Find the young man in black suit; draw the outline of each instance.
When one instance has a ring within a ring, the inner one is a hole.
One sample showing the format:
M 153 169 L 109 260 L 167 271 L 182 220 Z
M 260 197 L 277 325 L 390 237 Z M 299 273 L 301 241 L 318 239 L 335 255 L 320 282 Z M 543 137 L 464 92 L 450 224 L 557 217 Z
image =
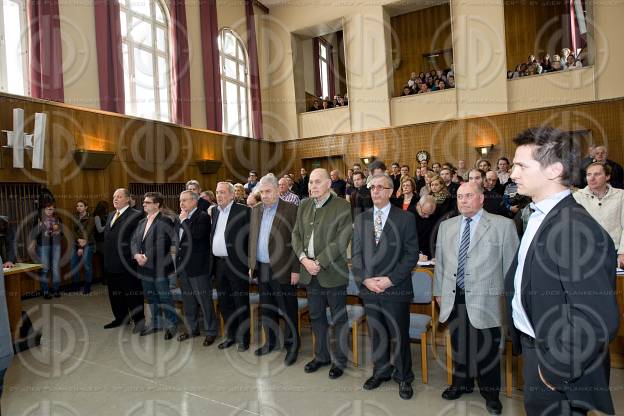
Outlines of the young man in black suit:
M 107 329 L 118 327 L 131 318 L 135 326 L 132 332 L 139 333 L 144 329 L 144 321 L 143 296 L 141 282 L 136 276 L 135 263 L 132 257 L 130 243 L 134 232 L 142 216 L 140 212 L 130 207 L 130 192 L 124 188 L 118 188 L 113 195 L 113 205 L 116 210 L 109 214 L 104 233 L 104 267 L 107 278 L 109 299 L 115 319 L 103 327 Z
M 522 351 L 524 358 L 524 402 L 527 415 L 583 415 L 594 409 L 609 414 L 615 413 L 609 387 L 609 343 L 618 332 L 619 314 L 615 294 L 616 252 L 611 238 L 571 195 L 569 188 L 574 182 L 579 160 L 578 146 L 568 133 L 548 127 L 528 129 L 513 140 L 517 146 L 511 178 L 518 186 L 518 193 L 532 197 L 532 212 L 515 259 L 506 277 L 506 287 L 508 314 L 512 320 L 511 333 L 515 352 Z
M 141 332 L 141 337 L 165 329 L 164 340 L 171 340 L 177 331 L 177 315 L 169 285 L 169 277 L 174 271 L 171 249 L 174 238 L 174 224 L 172 219 L 162 214 L 161 209 L 164 198 L 160 192 L 148 192 L 144 195 L 143 206 L 146 217 L 140 221 L 133 235 L 131 246 L 131 251 L 137 266 L 137 274 L 141 281 L 145 297 L 151 312 L 152 323 Z
M 383 173 L 374 176 L 370 186 L 374 207 L 355 217 L 352 245 L 352 271 L 355 279 L 361 286 L 360 296 L 364 301 L 369 330 L 372 338 L 374 367 L 373 375 L 364 383 L 364 389 L 369 390 L 375 389 L 392 378 L 399 383 L 399 394 L 402 399 L 410 399 L 414 393 L 411 386 L 413 378 L 409 333 L 410 317 L 410 306 L 413 295 L 411 271 L 418 261 L 419 253 L 414 216 L 390 204 L 390 199 L 393 193 L 393 183 L 391 178 Z M 390 362 L 391 352 L 391 344 L 393 344 L 394 370 Z
M 198 207 L 199 195 L 194 192 L 186 190 L 180 194 L 180 212 L 179 222 L 176 226 L 176 267 L 178 279 L 182 293 L 182 299 L 187 327 L 187 331 L 178 337 L 178 341 L 184 341 L 192 337 L 200 335 L 200 326 L 197 320 L 199 309 L 202 310 L 205 334 L 203 345 L 208 346 L 212 345 L 216 339 L 218 330 L 216 317 L 212 300 L 213 288 L 213 282 L 210 273 L 210 216 Z
M 212 210 L 212 229 L 211 233 L 212 249 L 211 276 L 215 276 L 218 290 L 219 306 L 225 322 L 226 339 L 218 345 L 219 349 L 225 349 L 238 342 L 238 351 L 245 351 L 249 348 L 250 334 L 249 279 L 248 256 L 248 241 L 250 218 L 250 209 L 246 206 L 234 202 L 234 188 L 232 184 L 227 182 L 219 182 L 216 189 L 217 207 Z

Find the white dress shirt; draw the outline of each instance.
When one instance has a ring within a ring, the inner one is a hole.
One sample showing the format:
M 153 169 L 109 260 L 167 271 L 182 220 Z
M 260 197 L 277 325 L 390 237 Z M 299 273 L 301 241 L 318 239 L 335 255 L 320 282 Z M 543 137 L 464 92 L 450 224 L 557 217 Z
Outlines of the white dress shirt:
M 225 241 L 225 231 L 230 211 L 234 201 L 231 201 L 224 209 L 217 205 L 217 209 L 219 210 L 219 215 L 215 229 L 215 233 L 213 237 L 212 248 L 213 255 L 220 257 L 228 257 L 226 242 Z
M 514 296 L 512 300 L 512 314 L 514 326 L 519 330 L 535 339 L 535 333 L 533 328 L 523 307 L 521 297 L 522 277 L 526 259 L 526 255 L 533 240 L 544 219 L 553 208 L 562 200 L 572 193 L 567 189 L 536 203 L 530 205 L 534 211 L 531 215 L 521 241 L 518 253 L 518 264 L 514 278 Z
M 116 211 L 120 213 L 119 214 L 117 220 L 129 207 L 129 205 L 128 205 L 123 208 L 119 210 Z M 115 215 L 114 215 L 111 221 L 111 226 L 116 222 Z

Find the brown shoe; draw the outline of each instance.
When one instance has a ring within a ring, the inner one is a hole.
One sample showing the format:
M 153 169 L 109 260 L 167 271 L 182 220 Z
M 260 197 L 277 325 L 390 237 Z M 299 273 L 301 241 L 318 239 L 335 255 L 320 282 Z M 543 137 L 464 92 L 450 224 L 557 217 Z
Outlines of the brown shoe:
M 212 345 L 215 341 L 216 340 L 216 336 L 212 335 L 207 335 L 209 336 L 206 336 L 203 342 L 203 346 L 207 347 Z

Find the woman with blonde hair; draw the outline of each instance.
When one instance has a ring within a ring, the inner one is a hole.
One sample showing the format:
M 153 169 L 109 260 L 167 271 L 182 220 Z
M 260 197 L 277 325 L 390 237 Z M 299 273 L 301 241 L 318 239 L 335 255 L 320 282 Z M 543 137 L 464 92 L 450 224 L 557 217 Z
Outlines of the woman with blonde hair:
M 448 190 L 444 181 L 441 177 L 436 175 L 430 181 L 429 185 L 428 185 L 430 193 L 429 193 L 435 200 L 437 205 L 436 212 L 441 216 L 448 212 L 452 209 L 452 198 L 450 193 Z
M 431 179 L 439 175 L 432 171 L 428 171 L 424 176 L 425 186 L 422 187 L 420 191 L 420 197 L 422 197 L 430 194 L 430 190 L 429 186 Z

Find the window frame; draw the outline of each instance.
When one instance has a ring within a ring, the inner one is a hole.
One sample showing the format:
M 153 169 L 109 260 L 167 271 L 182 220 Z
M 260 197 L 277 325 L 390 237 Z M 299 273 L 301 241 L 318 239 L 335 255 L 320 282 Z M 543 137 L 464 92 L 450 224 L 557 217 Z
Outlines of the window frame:
M 329 97 L 330 93 L 329 58 L 330 48 L 327 46 L 330 44 L 321 37 L 319 37 L 319 43 L 318 41 L 319 49 L 318 53 L 319 61 L 319 74 L 318 74 L 321 86 L 322 98 Z M 322 52 L 324 48 L 325 52 L 325 56 L 324 58 Z M 323 69 L 325 69 L 325 76 L 323 76 Z
M 239 35 L 232 29 L 228 27 L 224 27 L 219 30 L 218 42 L 219 56 L 219 64 L 221 84 L 222 114 L 222 127 L 223 132 L 237 135 L 245 137 L 251 137 L 252 130 L 251 121 L 251 88 L 249 69 L 249 59 L 246 47 Z M 228 127 L 227 84 L 229 83 L 234 84 L 237 91 L 237 114 L 239 122 L 237 131 L 229 131 Z M 234 39 L 234 54 L 227 54 L 223 49 L 223 43 L 227 35 L 231 35 Z M 236 70 L 236 78 L 226 75 L 226 60 L 233 60 Z M 242 105 L 242 90 L 245 95 L 245 106 Z M 244 69 L 244 76 L 241 76 L 240 71 L 241 65 Z M 242 57 L 238 56 L 239 48 L 242 53 Z M 240 120 L 247 120 L 245 124 L 241 123 Z
M 20 11 L 20 39 L 21 47 L 23 52 L 21 57 L 22 65 L 22 71 L 24 92 L 17 92 L 9 91 L 7 70 L 9 61 L 7 58 L 4 65 L 0 65 L 0 92 L 28 96 L 30 95 L 29 62 L 29 35 L 27 31 L 28 27 L 27 8 L 26 0 L 3 0 L 0 4 L 0 57 L 4 58 L 7 57 L 6 50 L 6 40 L 4 22 L 4 1 L 18 4 Z
M 168 6 L 163 0 L 149 0 L 150 13 L 149 17 L 134 11 L 128 3 L 136 0 L 120 0 L 120 22 L 125 12 L 125 21 L 126 33 L 121 32 L 122 59 L 126 59 L 124 51 L 124 45 L 127 49 L 127 73 L 123 64 L 125 93 L 126 114 L 140 117 L 151 118 L 161 121 L 169 122 L 173 121 L 172 110 L 171 67 L 171 43 L 170 32 L 171 24 Z M 146 52 L 152 55 L 152 70 L 154 109 L 155 115 L 148 117 L 138 111 L 141 105 L 137 100 L 136 69 L 134 51 Z M 150 26 L 151 46 L 146 45 L 132 38 L 133 17 Z M 161 75 L 158 68 L 158 58 L 163 58 L 166 64 L 165 75 L 164 73 L 165 86 L 161 86 Z M 163 29 L 165 36 L 165 51 L 159 50 L 157 45 L 158 41 L 158 29 Z M 165 22 L 159 22 L 157 18 L 157 10 L 158 6 Z M 162 100 L 161 93 L 162 88 L 166 91 L 166 100 Z M 163 105 L 166 101 L 166 114 L 163 113 Z

